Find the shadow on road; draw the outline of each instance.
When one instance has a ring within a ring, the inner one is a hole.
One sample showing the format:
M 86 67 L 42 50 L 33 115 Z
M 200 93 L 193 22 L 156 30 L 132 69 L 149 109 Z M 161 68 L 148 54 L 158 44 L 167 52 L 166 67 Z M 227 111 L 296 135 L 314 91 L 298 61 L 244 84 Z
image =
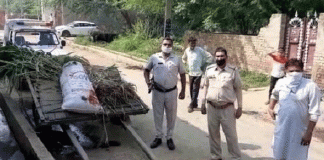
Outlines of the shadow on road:
M 174 133 L 173 139 L 177 148 L 173 151 L 169 151 L 166 144 L 166 140 L 163 139 L 162 145 L 155 149 L 152 149 L 153 152 L 159 160 L 167 160 L 171 159 L 176 160 L 205 160 L 209 159 L 209 144 L 208 133 L 192 125 L 187 121 L 183 120 L 178 117 Z M 148 114 L 144 115 L 139 115 L 131 117 L 132 121 L 132 126 L 141 137 L 145 143 L 149 146 L 155 135 L 154 130 L 154 125 L 153 121 L 147 121 L 153 119 L 152 110 L 150 110 Z M 261 146 L 245 143 L 240 143 L 239 145 L 242 151 L 245 150 L 257 150 L 261 149 Z M 227 149 L 227 144 L 223 142 L 222 143 L 223 156 L 226 160 L 230 158 Z M 255 159 L 269 160 L 272 158 L 266 157 L 254 158 L 242 153 L 242 159 L 247 160 Z M 165 122 L 164 123 L 164 132 L 166 127 Z

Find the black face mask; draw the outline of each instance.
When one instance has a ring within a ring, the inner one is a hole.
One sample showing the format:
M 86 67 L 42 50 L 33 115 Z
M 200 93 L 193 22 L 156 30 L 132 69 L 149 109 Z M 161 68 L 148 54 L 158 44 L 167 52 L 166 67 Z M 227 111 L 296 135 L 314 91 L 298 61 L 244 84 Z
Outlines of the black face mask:
M 221 60 L 216 60 L 216 64 L 219 66 L 221 66 L 225 64 L 225 59 L 219 59 Z

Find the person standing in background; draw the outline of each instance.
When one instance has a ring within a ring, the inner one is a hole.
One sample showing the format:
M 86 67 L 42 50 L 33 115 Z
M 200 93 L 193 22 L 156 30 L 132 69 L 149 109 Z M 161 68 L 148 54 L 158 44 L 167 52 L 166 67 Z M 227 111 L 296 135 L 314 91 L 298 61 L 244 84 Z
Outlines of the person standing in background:
M 211 59 L 212 57 L 210 53 L 204 50 L 200 47 L 196 47 L 197 41 L 198 40 L 194 37 L 190 37 L 188 40 L 189 44 L 189 46 L 185 51 L 182 57 L 183 63 L 187 63 L 189 67 L 189 78 L 190 90 L 191 102 L 188 108 L 188 113 L 192 113 L 194 108 L 197 108 L 198 104 L 198 98 L 200 87 L 201 79 L 205 69 L 205 66 L 209 63 L 211 63 Z
M 50 21 L 51 28 L 53 28 L 54 23 L 53 19 L 53 15 L 54 14 L 50 13 L 49 21 Z
M 267 54 L 272 57 L 273 61 L 273 65 L 271 74 L 270 83 L 269 93 L 267 102 L 264 103 L 267 105 L 268 105 L 270 101 L 270 97 L 273 89 L 274 88 L 276 83 L 279 79 L 285 77 L 284 66 L 287 61 L 287 59 L 284 55 L 284 50 L 281 46 L 278 51 L 269 53 Z

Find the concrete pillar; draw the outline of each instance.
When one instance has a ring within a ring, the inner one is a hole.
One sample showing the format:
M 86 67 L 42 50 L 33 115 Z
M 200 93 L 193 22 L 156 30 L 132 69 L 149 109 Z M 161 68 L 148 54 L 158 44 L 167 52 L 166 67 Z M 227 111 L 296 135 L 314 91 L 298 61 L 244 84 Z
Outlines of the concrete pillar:
M 284 45 L 285 30 L 287 21 L 287 15 L 283 14 L 272 14 L 271 18 L 270 16 L 269 24 L 265 27 L 261 28 L 259 33 L 259 37 L 265 40 L 273 50 L 277 50 L 279 47 L 283 47 Z
M 324 77 L 324 45 L 322 45 L 324 42 L 324 13 L 320 13 L 318 22 L 318 26 L 316 44 L 314 58 L 312 72 L 312 78 L 323 90 L 324 86 L 324 81 L 322 80 Z

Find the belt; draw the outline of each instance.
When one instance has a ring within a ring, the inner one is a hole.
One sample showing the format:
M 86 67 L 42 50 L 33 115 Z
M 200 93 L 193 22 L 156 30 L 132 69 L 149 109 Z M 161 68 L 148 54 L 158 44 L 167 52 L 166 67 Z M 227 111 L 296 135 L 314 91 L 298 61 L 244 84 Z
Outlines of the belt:
M 168 89 L 164 89 L 160 88 L 155 85 L 154 88 L 156 90 L 160 92 L 163 92 L 164 93 L 172 91 L 176 89 L 177 87 L 178 86 L 174 86 L 173 88 Z
M 228 103 L 224 105 L 220 106 L 214 105 L 216 104 L 211 101 L 207 101 L 207 103 L 208 103 L 215 108 L 220 109 L 224 109 L 230 106 L 231 105 L 233 105 L 233 103 Z

